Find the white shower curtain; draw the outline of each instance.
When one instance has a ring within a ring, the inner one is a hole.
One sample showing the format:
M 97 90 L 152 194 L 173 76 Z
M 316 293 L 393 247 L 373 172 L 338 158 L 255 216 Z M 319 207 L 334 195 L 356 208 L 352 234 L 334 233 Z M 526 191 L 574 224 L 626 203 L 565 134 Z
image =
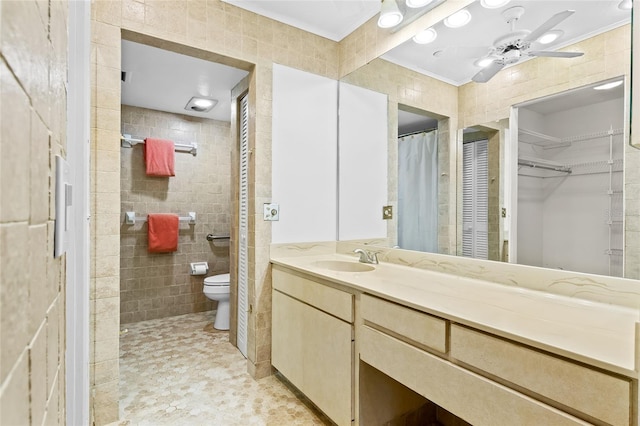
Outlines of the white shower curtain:
M 417 250 L 427 252 L 438 252 L 438 198 L 437 194 L 438 181 L 437 158 L 437 130 L 398 138 L 398 244 L 402 249 Z

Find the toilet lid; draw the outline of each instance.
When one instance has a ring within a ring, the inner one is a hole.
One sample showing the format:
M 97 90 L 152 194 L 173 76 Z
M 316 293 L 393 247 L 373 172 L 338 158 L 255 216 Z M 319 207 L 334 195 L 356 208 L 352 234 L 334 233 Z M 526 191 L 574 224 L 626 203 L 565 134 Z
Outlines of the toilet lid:
M 230 279 L 230 275 L 231 274 L 227 273 L 225 274 L 221 274 L 208 277 L 205 278 L 204 283 L 205 285 L 220 286 L 228 286 L 229 284 Z

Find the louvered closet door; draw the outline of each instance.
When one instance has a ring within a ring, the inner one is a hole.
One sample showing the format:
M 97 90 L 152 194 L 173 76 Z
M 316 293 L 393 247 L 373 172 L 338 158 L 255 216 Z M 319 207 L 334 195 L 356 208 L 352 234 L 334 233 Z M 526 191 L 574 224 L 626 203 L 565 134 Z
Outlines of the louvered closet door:
M 463 144 L 463 216 L 462 255 L 469 257 L 488 259 L 488 140 L 483 140 Z
M 240 157 L 239 208 L 239 228 L 238 279 L 238 313 L 237 346 L 241 353 L 246 357 L 247 349 L 248 300 L 248 189 L 248 160 L 249 156 L 248 141 L 248 97 L 245 95 L 240 102 Z

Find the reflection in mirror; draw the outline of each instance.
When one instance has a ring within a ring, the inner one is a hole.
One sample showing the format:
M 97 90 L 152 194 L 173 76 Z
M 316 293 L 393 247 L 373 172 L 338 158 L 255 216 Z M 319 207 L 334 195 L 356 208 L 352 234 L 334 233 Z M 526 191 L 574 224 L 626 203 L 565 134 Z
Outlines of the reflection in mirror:
M 514 177 L 517 205 L 516 229 L 512 236 L 514 259 L 517 263 L 605 275 L 623 276 L 623 201 L 624 197 L 623 168 L 625 143 L 624 132 L 624 85 L 622 79 L 616 79 L 518 105 L 517 173 Z
M 421 110 L 417 110 L 401 104 L 398 108 L 398 237 L 397 245 L 404 249 L 432 252 L 438 251 L 438 119 Z
M 446 117 L 446 124 L 438 124 L 438 212 L 438 253 L 483 257 L 492 260 L 517 262 L 517 181 L 511 176 L 517 168 L 517 153 L 510 114 L 513 106 L 601 81 L 630 76 L 630 13 L 617 8 L 617 3 L 610 1 L 522 1 L 517 3 L 526 9 L 515 24 L 516 31 L 531 31 L 540 27 L 554 15 L 565 10 L 577 10 L 552 29 L 563 31 L 555 43 L 542 47 L 537 40 L 529 49 L 573 51 L 585 54 L 578 57 L 529 57 L 525 48 L 520 60 L 503 68 L 483 84 L 470 80 L 479 71 L 477 59 L 492 52 L 496 39 L 512 32 L 510 23 L 505 22 L 504 12 L 515 4 L 491 10 L 473 10 L 481 7 L 479 1 L 467 6 L 473 16 L 471 23 L 465 27 L 454 29 L 441 27 L 435 42 L 420 46 L 410 39 L 385 54 L 346 76 L 341 80 L 389 95 L 389 125 L 388 202 L 393 204 L 398 202 L 398 104 Z M 485 133 L 488 141 L 486 241 L 485 254 L 469 253 L 464 245 L 463 195 L 464 147 L 474 136 L 463 136 L 462 129 L 472 127 Z M 635 230 L 622 228 L 625 246 L 624 255 L 640 251 L 640 239 L 628 237 Z M 639 151 L 625 147 L 623 153 L 625 168 L 640 166 Z M 388 223 L 386 245 L 397 245 L 397 222 L 395 218 Z M 640 278 L 640 266 L 626 260 L 624 275 L 631 278 Z M 639 185 L 640 175 L 624 169 L 625 186 Z M 625 135 L 621 136 L 625 141 L 629 130 L 626 110 L 622 117 Z M 548 264 L 549 267 L 571 269 L 577 266 Z M 629 195 L 634 191 L 627 191 L 623 196 L 629 206 Z M 628 86 L 625 92 L 625 106 L 629 101 Z M 479 30 L 473 25 L 486 25 L 485 30 Z M 638 213 L 624 212 L 628 221 L 629 215 Z

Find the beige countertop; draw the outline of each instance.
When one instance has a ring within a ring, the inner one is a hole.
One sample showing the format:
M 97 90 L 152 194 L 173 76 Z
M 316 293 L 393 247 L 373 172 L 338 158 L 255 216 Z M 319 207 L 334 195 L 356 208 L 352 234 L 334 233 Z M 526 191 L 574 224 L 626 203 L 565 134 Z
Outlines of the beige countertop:
M 357 257 L 349 255 L 326 254 L 294 257 L 272 257 L 272 263 L 305 273 L 374 295 L 462 324 L 466 325 L 559 355 L 629 377 L 638 378 L 635 359 L 636 355 L 635 331 L 640 315 L 636 309 L 612 305 L 522 288 L 512 287 L 481 280 L 387 263 L 375 264 L 375 270 L 364 272 L 339 272 L 317 266 L 316 261 L 339 260 L 357 263 Z

